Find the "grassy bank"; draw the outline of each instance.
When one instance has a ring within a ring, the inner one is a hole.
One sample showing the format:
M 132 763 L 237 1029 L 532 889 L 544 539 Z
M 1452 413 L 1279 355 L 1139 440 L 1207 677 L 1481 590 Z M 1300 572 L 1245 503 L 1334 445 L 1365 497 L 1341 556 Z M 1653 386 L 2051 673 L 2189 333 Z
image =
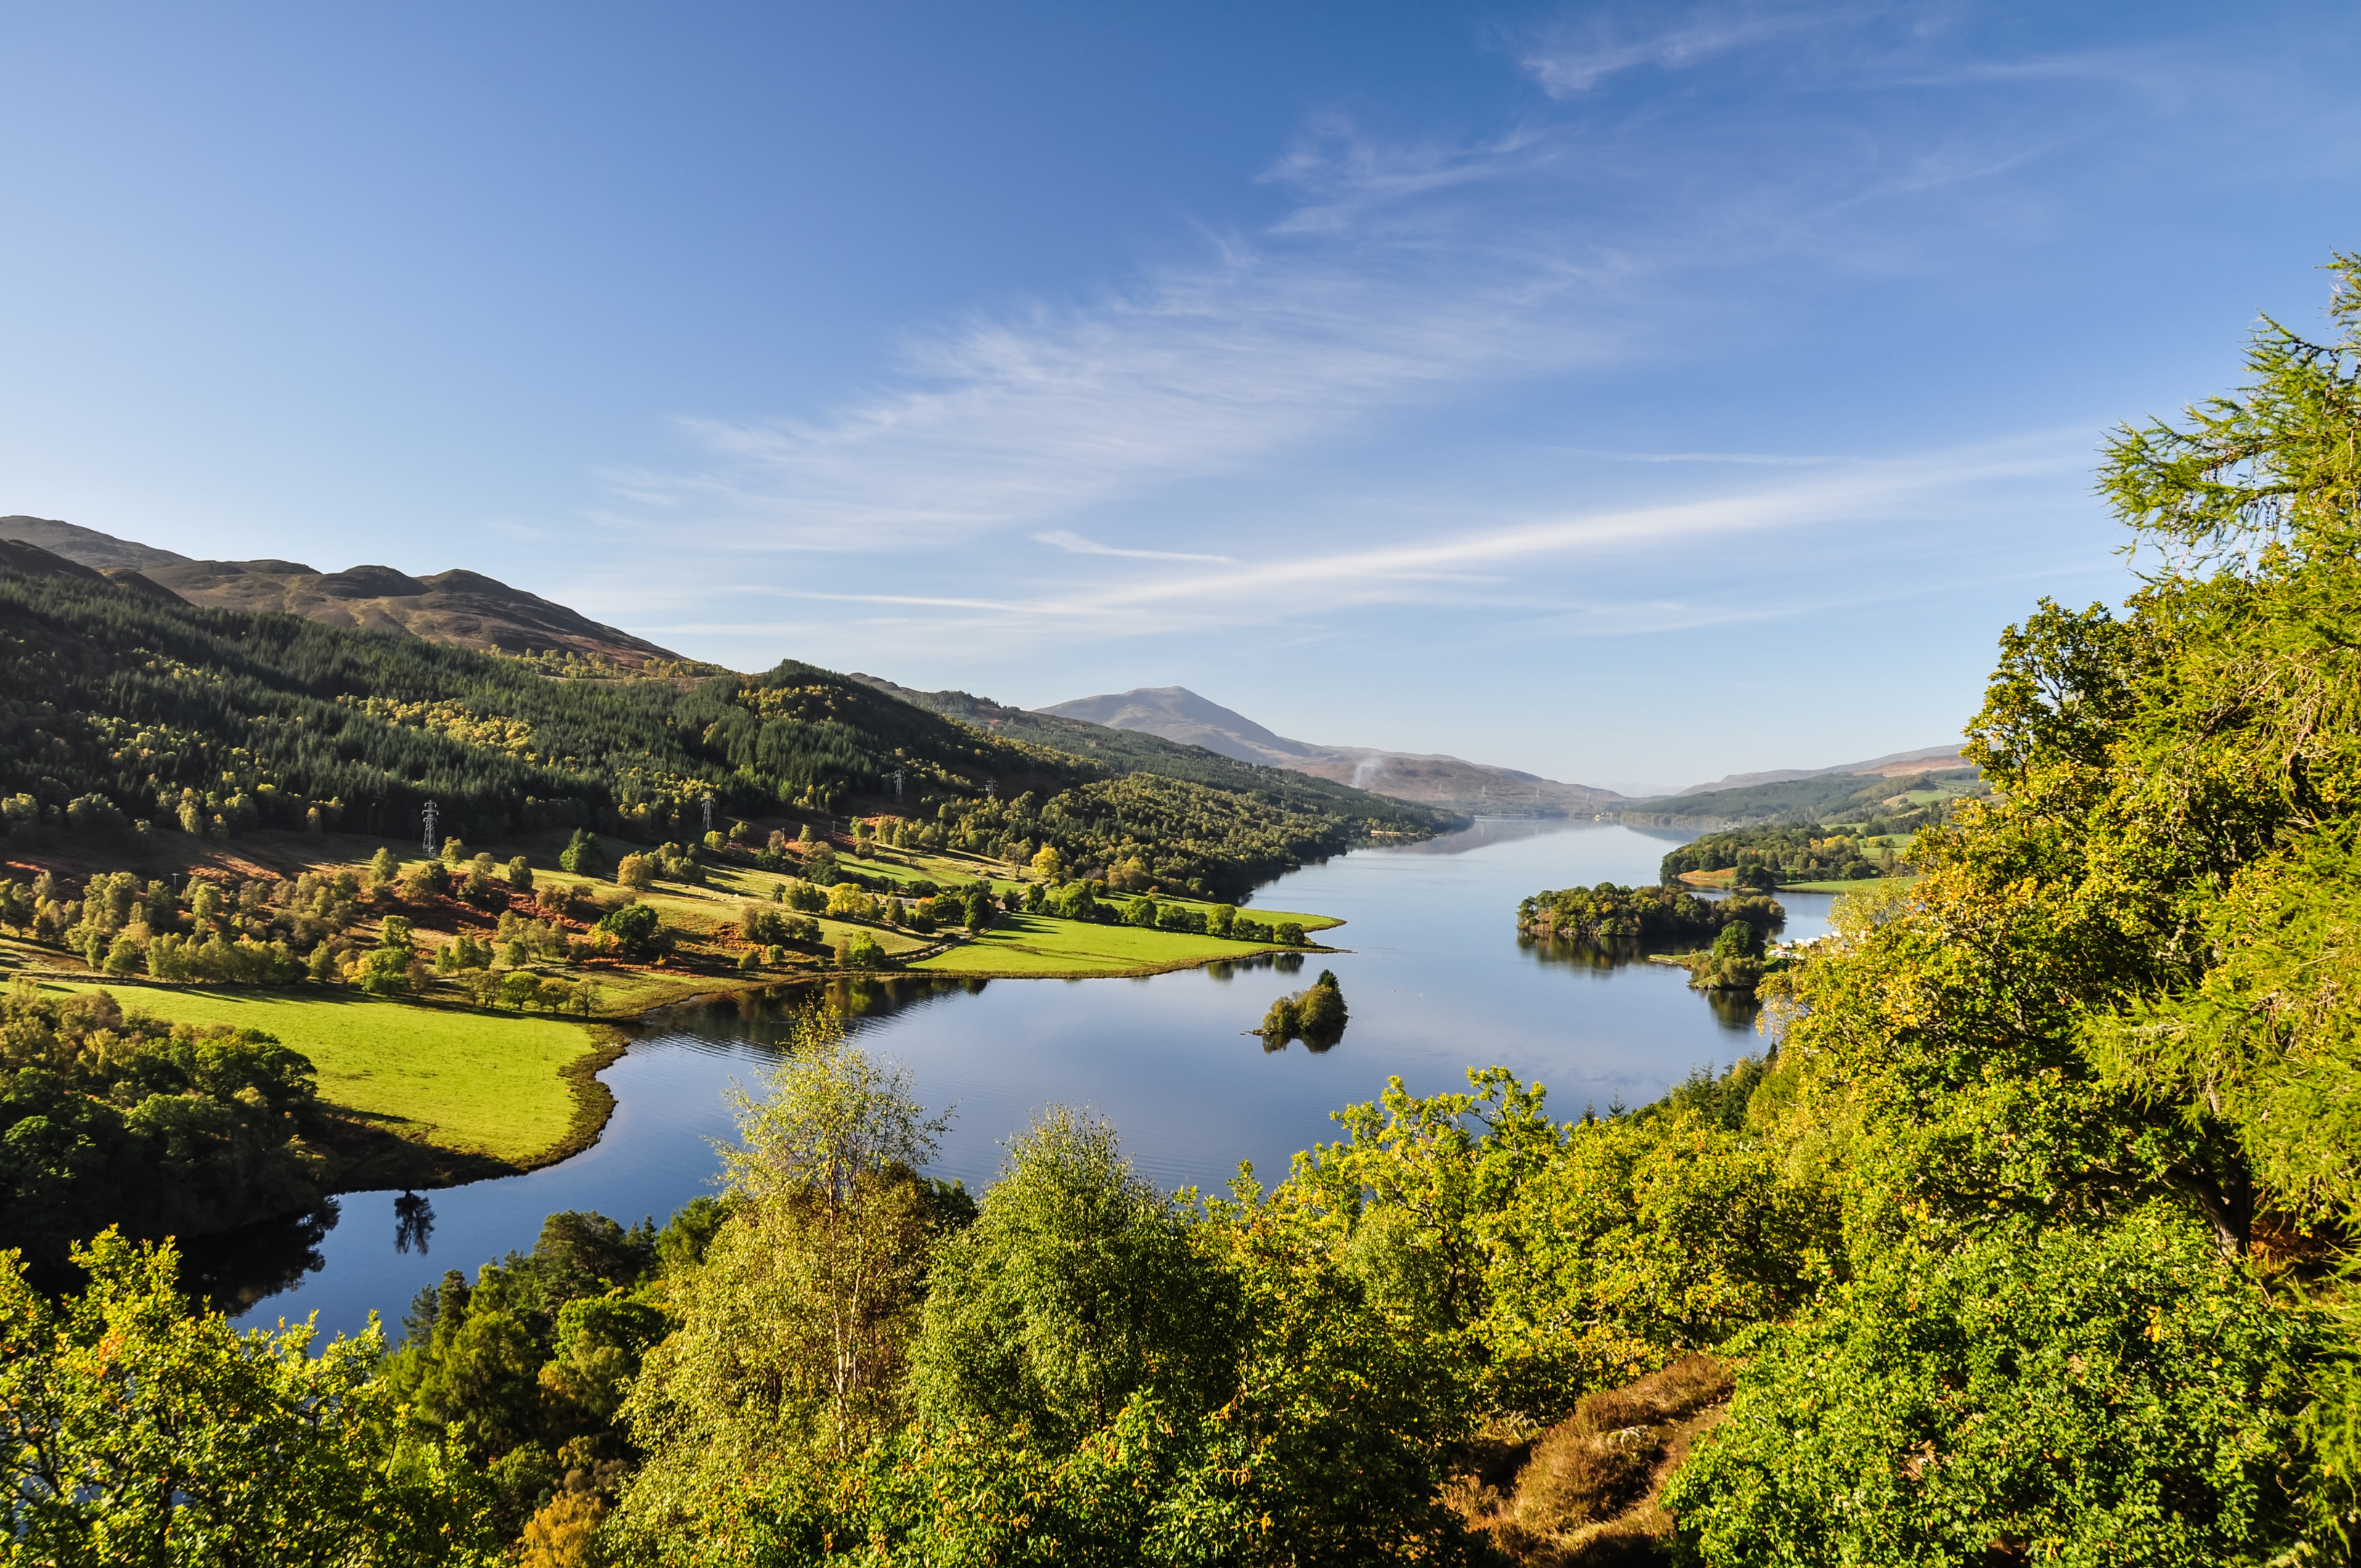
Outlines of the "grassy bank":
M 1802 882 L 1781 884 L 1771 896 L 1786 892 L 1834 894 L 1886 889 L 1905 884 L 1914 880 L 1916 872 L 1892 876 L 1866 879 Z M 1727 891 L 1732 888 L 1736 872 L 1734 868 L 1709 872 L 1688 872 L 1681 873 L 1682 882 L 1692 886 Z
M 577 1091 L 566 1072 L 582 1058 L 602 1053 L 600 1030 L 559 1018 L 409 1003 L 370 997 L 344 989 L 287 992 L 92 985 L 71 989 L 112 989 L 120 1005 L 177 1023 L 258 1028 L 313 1060 L 324 1102 L 404 1138 L 520 1168 L 539 1164 L 576 1146 Z M 598 1123 L 610 1104 L 599 1091 Z
M 1052 976 L 1072 978 L 1132 975 L 1191 967 L 1224 959 L 1239 959 L 1275 949 L 1268 944 L 1245 943 L 1200 935 L 1065 920 L 1038 915 L 1013 915 L 976 939 L 908 966 L 922 972 L 1005 977 Z
M 1783 885 L 1778 891 L 1836 894 L 1879 891 L 1904 885 L 1916 880 L 1914 873 L 1874 879 L 1798 883 Z

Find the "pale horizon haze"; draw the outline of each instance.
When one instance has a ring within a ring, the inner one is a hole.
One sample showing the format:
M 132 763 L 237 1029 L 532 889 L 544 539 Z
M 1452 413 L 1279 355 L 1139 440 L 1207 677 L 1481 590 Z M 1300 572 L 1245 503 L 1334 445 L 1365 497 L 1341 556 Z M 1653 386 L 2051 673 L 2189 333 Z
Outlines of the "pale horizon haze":
M 2318 333 L 2333 251 L 2361 248 L 2361 12 L 2331 5 L 560 5 L 1 7 L 0 511 L 55 518 L 193 555 L 482 571 L 692 656 L 755 671 L 787 657 L 1024 706 L 1178 684 L 1296 739 L 1458 756 L 1633 794 L 1944 743 L 1976 709 L 2000 631 L 2041 599 L 2119 602 L 2136 582 L 2092 478 L 2108 431 L 2232 389 L 2260 313 Z

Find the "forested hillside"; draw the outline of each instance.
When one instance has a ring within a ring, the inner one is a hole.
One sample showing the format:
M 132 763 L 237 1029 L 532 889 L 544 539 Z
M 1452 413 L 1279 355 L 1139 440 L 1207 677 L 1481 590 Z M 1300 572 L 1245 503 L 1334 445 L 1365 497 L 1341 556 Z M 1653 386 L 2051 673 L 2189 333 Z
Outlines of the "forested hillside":
M 1833 773 L 1630 803 L 1617 808 L 1620 818 L 1628 824 L 1679 826 L 1718 822 L 1784 821 L 1795 823 L 1855 821 L 1905 809 L 1909 797 L 1952 799 L 1980 794 L 1982 786 L 1975 768 L 1964 768 L 1904 775 Z
M 0 568 L 0 818 L 99 836 L 135 854 L 145 836 L 174 830 L 225 836 L 259 827 L 334 828 L 409 838 L 429 797 L 439 805 L 441 832 L 481 843 L 523 829 L 586 826 L 647 841 L 683 836 L 707 794 L 731 817 L 882 809 L 951 819 L 968 838 L 1056 842 L 1075 866 L 1125 853 L 1161 854 L 1178 877 L 1234 893 L 1308 856 L 1334 852 L 1374 828 L 1422 831 L 1421 814 L 1373 801 L 1376 817 L 1311 798 L 1280 811 L 1265 793 L 1183 781 L 1134 781 L 1121 767 L 963 726 L 833 674 L 790 661 L 762 675 L 675 679 L 583 678 L 551 664 L 312 623 L 291 616 L 203 609 L 149 599 L 102 582 L 32 578 Z
M 1905 844 L 1916 829 L 1947 817 L 1952 802 L 1936 801 L 1920 807 L 1879 809 L 1850 822 L 1762 825 L 1706 834 L 1668 852 L 1660 862 L 1660 879 L 1668 884 L 1682 880 L 1684 873 L 1734 871 L 1733 886 L 1772 888 L 1793 883 L 1869 881 L 1902 871 L 1904 862 L 1894 840 Z

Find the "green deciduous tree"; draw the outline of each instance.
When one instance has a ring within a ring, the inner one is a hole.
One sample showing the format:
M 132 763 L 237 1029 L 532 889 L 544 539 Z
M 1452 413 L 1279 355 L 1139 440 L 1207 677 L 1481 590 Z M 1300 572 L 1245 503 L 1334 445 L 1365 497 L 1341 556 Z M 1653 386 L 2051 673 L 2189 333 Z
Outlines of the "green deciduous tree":
M 1109 1125 L 1062 1107 L 1045 1113 L 1011 1142 L 1001 1179 L 986 1195 L 978 1221 L 949 1244 L 928 1298 L 924 1332 L 913 1355 L 913 1393 L 922 1415 L 939 1427 L 972 1421 L 1005 1431 L 1022 1426 L 1044 1442 L 1061 1447 L 1107 1424 L 1134 1393 L 1152 1392 L 1165 1409 L 1194 1416 L 1222 1401 L 1232 1384 L 1237 1306 L 1234 1286 L 1192 1244 L 1179 1210 L 1131 1170 Z
M 607 913 L 595 924 L 594 930 L 611 936 L 626 955 L 634 958 L 648 958 L 663 951 L 664 935 L 660 916 L 652 905 L 635 903 Z
M 597 836 L 586 828 L 577 828 L 559 857 L 560 869 L 571 874 L 594 878 L 602 876 L 609 868 L 608 857 Z
M 310 1328 L 239 1334 L 221 1314 L 194 1307 L 177 1288 L 178 1256 L 170 1246 L 136 1247 L 110 1230 L 75 1255 L 91 1282 L 60 1306 L 29 1287 L 14 1254 L 0 1254 L 0 1465 L 5 1465 L 8 1560 L 29 1563 L 462 1564 L 497 1561 L 483 1493 L 466 1464 L 437 1438 L 413 1433 L 374 1374 L 381 1347 L 376 1327 L 312 1355 Z
M 1795 976 L 1793 1021 L 1748 1118 L 1830 1161 L 1845 1197 L 1845 1244 L 1833 1288 L 1742 1374 L 1731 1419 L 1683 1496 L 1709 1556 L 1779 1555 L 1773 1539 L 1814 1541 L 1787 1559 L 1967 1561 L 1984 1548 L 2130 1561 L 2234 1561 L 2347 1552 L 2356 1527 L 2361 1418 L 2341 1272 L 2360 1187 L 2349 1107 L 2361 1091 L 2347 978 L 2361 784 L 2361 647 L 2350 630 L 2361 575 L 2361 258 L 2336 259 L 2335 340 L 2317 345 L 2268 321 L 2250 349 L 2246 388 L 2112 441 L 2102 483 L 2131 532 L 2145 582 L 2120 612 L 2042 606 L 2008 632 L 1967 750 L 1995 792 L 1917 834 L 1908 894 L 1847 900 L 1832 949 Z M 2265 1286 L 2303 1273 L 2336 1309 L 2323 1318 Z M 1914 1457 L 1894 1445 L 1909 1420 L 1957 1429 Z M 1826 1478 L 1844 1469 L 1868 1480 L 1838 1500 Z M 1943 1360 L 1966 1378 L 1927 1384 Z
M 917 1177 L 945 1124 L 914 1101 L 907 1071 L 884 1065 L 846 1042 L 833 1014 L 814 1011 L 798 1020 L 792 1052 L 773 1078 L 765 1099 L 739 1098 L 740 1143 L 724 1152 L 728 1217 L 713 1229 L 701 1263 L 669 1278 L 664 1306 L 677 1326 L 650 1354 L 623 1409 L 639 1442 L 655 1455 L 624 1498 L 621 1528 L 665 1555 L 689 1555 L 698 1530 L 761 1529 L 760 1519 L 795 1511 L 824 1465 L 857 1454 L 901 1420 L 904 1370 L 935 1238 L 963 1206 Z
M 1731 1419 L 1707 1440 L 1664 1498 L 1707 1560 L 1714 1563 L 1984 1564 L 1993 1560 L 2201 1566 L 2280 1560 L 2303 1385 L 2298 1367 L 2316 1349 L 2316 1320 L 2270 1305 L 2186 1213 L 2151 1207 L 2103 1234 L 2008 1225 L 1958 1251 L 1902 1246 L 1797 1325 L 1763 1328 L 1732 1346 L 1750 1362 Z

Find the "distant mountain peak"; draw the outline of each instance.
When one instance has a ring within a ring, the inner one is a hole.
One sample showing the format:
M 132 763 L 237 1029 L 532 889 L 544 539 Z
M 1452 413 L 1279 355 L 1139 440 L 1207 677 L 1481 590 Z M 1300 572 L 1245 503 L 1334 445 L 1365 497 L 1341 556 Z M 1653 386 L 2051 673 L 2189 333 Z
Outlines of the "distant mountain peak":
M 1182 685 L 1145 687 L 1081 698 L 1034 710 L 1038 713 L 1150 734 L 1256 764 L 1288 769 L 1405 801 L 1476 811 L 1524 806 L 1589 814 L 1622 798 L 1612 792 L 1548 780 L 1525 772 L 1471 762 L 1447 755 L 1402 753 L 1376 748 L 1324 745 L 1290 739 Z
M 1259 724 L 1181 685 L 1135 688 L 1126 692 L 1076 699 L 1035 711 L 1118 728 L 1155 733 L 1249 762 L 1285 767 L 1324 750 L 1281 737 Z

